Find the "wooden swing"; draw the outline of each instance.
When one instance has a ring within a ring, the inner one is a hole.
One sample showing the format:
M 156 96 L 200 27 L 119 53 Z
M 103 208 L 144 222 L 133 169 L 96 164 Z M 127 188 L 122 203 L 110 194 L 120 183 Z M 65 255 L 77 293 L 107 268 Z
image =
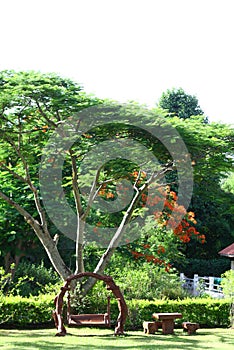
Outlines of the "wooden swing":
M 68 293 L 67 314 L 67 321 L 69 326 L 104 326 L 109 327 L 111 326 L 110 317 L 110 296 L 107 297 L 107 312 L 103 314 L 81 314 L 77 315 L 71 314 L 70 295 L 69 291 Z
M 118 286 L 116 285 L 111 276 L 104 275 L 100 275 L 96 273 L 88 272 L 84 272 L 68 277 L 65 282 L 59 293 L 54 300 L 56 308 L 53 314 L 55 325 L 58 331 L 56 335 L 59 336 L 66 336 L 66 329 L 63 323 L 63 300 L 64 296 L 70 289 L 70 284 L 73 280 L 78 279 L 84 277 L 91 277 L 105 282 L 107 290 L 111 290 L 118 302 L 119 314 L 116 325 L 114 334 L 119 335 L 124 334 L 124 325 L 127 317 L 128 311 L 126 303 L 122 294 Z M 69 326 L 94 326 L 103 325 L 109 327 L 111 326 L 110 317 L 110 297 L 108 297 L 107 308 L 107 312 L 103 314 L 83 314 L 75 315 L 71 314 L 70 297 L 68 292 L 68 301 L 67 320 Z

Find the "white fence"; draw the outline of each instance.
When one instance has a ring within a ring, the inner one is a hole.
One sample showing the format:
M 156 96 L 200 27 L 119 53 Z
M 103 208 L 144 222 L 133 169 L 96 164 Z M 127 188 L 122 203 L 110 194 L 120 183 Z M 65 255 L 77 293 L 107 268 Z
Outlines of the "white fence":
M 193 278 L 188 278 L 182 273 L 181 272 L 180 277 L 184 289 L 188 290 L 193 296 L 198 296 L 204 294 L 208 294 L 213 297 L 219 298 L 223 298 L 224 297 L 221 286 L 220 287 L 221 278 L 215 277 L 201 277 L 196 274 L 195 274 Z

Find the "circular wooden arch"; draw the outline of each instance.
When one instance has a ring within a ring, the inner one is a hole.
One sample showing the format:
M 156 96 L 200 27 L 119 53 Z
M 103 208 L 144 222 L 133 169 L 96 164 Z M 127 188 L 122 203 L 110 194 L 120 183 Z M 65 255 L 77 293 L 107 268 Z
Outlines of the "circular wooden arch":
M 104 281 L 106 284 L 106 288 L 112 292 L 116 298 L 118 303 L 119 313 L 116 324 L 115 331 L 115 335 L 119 335 L 124 334 L 124 326 L 128 313 L 128 309 L 122 293 L 117 285 L 116 285 L 111 276 L 97 274 L 97 273 L 88 272 L 85 272 L 73 275 L 72 275 L 67 278 L 64 284 L 59 293 L 54 300 L 55 304 L 55 311 L 53 312 L 53 316 L 55 323 L 55 325 L 58 331 L 56 335 L 61 336 L 66 336 L 66 329 L 63 323 L 63 300 L 64 296 L 69 289 L 70 285 L 73 280 L 79 279 L 83 277 L 89 277 Z

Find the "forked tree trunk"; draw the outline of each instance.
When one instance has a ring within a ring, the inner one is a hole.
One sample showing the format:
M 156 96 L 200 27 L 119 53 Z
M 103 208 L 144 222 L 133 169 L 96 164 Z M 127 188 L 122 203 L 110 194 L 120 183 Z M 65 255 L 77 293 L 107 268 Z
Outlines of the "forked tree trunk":
M 67 277 L 71 275 L 71 272 L 64 262 L 57 248 L 56 242 L 53 239 L 48 233 L 44 231 L 40 224 L 22 207 L 0 191 L 0 197 L 6 201 L 6 202 L 12 206 L 23 216 L 25 220 L 32 228 L 36 234 L 43 246 L 54 268 L 63 280 L 66 280 Z

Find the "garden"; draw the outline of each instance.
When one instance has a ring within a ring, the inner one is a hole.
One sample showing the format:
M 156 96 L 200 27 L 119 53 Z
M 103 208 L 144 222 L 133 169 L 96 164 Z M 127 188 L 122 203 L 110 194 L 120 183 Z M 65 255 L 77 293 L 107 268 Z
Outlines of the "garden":
M 62 285 L 60 280 L 52 270 L 42 266 L 38 267 L 24 263 L 22 267 L 31 274 L 31 278 L 25 276 L 23 280 L 20 276 L 15 284 L 8 287 L 8 295 L 1 294 L 0 301 L 0 343 L 2 349 L 24 348 L 31 349 L 76 349 L 104 349 L 139 348 L 152 349 L 156 346 L 162 349 L 226 349 L 231 349 L 234 341 L 234 334 L 231 325 L 230 310 L 232 301 L 231 294 L 234 275 L 230 271 L 223 276 L 222 287 L 227 295 L 223 299 L 212 298 L 204 294 L 199 297 L 190 297 L 182 287 L 176 274 L 172 272 L 168 273 L 162 271 L 157 267 L 153 273 L 148 264 L 145 265 L 145 271 L 139 272 L 136 265 L 129 268 L 129 279 L 131 275 L 133 280 L 122 280 L 116 275 L 116 285 L 121 285 L 128 309 L 128 315 L 125 326 L 124 335 L 114 336 L 114 330 L 119 312 L 116 298 L 111 296 L 110 305 L 111 327 L 68 327 L 66 320 L 66 309 L 67 301 L 64 297 L 64 322 L 67 332 L 66 337 L 55 337 L 57 332 L 52 317 L 52 313 L 55 307 L 54 300 Z M 83 313 L 95 313 L 106 312 L 108 291 L 102 281 L 98 281 L 87 296 L 83 297 L 77 293 L 73 306 L 78 314 Z M 152 314 L 156 312 L 159 313 L 178 312 L 182 313 L 182 318 L 175 320 L 175 326 L 173 334 L 163 334 L 161 327 L 153 334 L 144 334 L 142 325 L 144 321 L 153 321 Z M 199 329 L 193 334 L 189 335 L 181 329 L 184 321 L 199 323 Z M 154 290 L 161 299 L 155 299 L 155 293 L 150 294 L 147 289 Z M 147 275 L 155 285 L 148 286 Z M 143 295 L 148 295 L 149 299 L 143 299 Z M 25 295 L 20 295 L 23 290 Z M 31 288 L 26 289 L 25 285 Z
M 193 96 L 188 96 L 194 113 L 180 117 L 170 112 L 170 98 L 184 101 L 186 94 L 181 90 L 168 92 L 162 96 L 160 108 L 149 109 L 133 102 L 122 105 L 87 95 L 77 83 L 53 74 L 26 72 L 3 71 L 0 75 L 1 139 L 0 164 L 0 341 L 3 349 L 30 348 L 34 349 L 71 348 L 104 349 L 123 348 L 127 349 L 160 347 L 170 349 L 229 349 L 233 341 L 233 301 L 234 277 L 228 260 L 218 256 L 218 251 L 233 241 L 231 205 L 233 198 L 233 179 L 230 174 L 233 162 L 229 146 L 233 139 L 233 131 L 224 125 L 209 123 Z M 190 276 L 194 273 L 219 277 L 223 298 L 213 298 L 203 289 L 194 297 L 185 289 L 180 277 L 180 271 Z M 172 334 L 165 334 L 165 320 L 153 334 L 143 333 L 143 322 L 155 322 L 152 314 L 180 314 L 173 324 Z M 110 328 L 67 327 L 71 310 L 76 320 L 101 319 L 96 315 L 108 315 Z M 183 322 L 197 323 L 199 328 L 192 335 L 182 330 Z M 125 303 L 128 311 L 126 319 L 122 315 Z M 76 275 L 82 275 L 79 281 L 73 281 Z M 103 275 L 108 277 L 107 287 Z M 97 281 L 93 276 L 103 277 Z M 212 192 L 203 189 L 212 187 Z

